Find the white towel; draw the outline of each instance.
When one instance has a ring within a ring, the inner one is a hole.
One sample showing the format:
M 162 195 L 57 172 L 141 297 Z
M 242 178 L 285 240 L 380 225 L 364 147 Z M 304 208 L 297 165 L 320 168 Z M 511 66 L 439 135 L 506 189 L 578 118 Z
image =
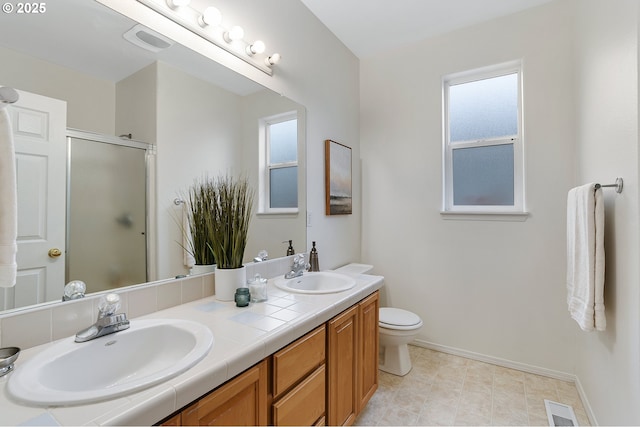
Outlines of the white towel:
M 192 249 L 191 233 L 189 221 L 189 215 L 187 203 L 182 203 L 182 224 L 183 240 L 182 244 L 183 250 L 183 264 L 188 268 L 192 268 L 195 264 L 195 259 L 193 255 L 190 251 L 191 247 Z
M 16 281 L 17 264 L 16 260 L 17 246 L 16 242 L 17 236 L 17 197 L 15 152 L 10 117 L 6 107 L 0 107 L 0 287 L 11 287 L 15 285 Z
M 568 308 L 572 318 L 577 322 L 582 330 L 589 331 L 604 331 L 606 327 L 606 321 L 604 309 L 604 278 L 605 264 L 604 241 L 604 203 L 601 189 L 596 189 L 596 183 L 591 183 L 569 190 L 567 202 L 567 298 Z

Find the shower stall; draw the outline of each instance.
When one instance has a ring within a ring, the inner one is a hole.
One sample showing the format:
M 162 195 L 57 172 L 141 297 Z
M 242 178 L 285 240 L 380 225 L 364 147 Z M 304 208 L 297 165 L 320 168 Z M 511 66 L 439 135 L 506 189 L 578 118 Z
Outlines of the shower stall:
M 102 291 L 147 281 L 148 191 L 149 182 L 148 171 L 149 156 L 153 154 L 153 145 L 132 140 L 73 130 L 67 130 L 67 232 L 66 281 L 81 280 L 87 284 L 87 293 Z

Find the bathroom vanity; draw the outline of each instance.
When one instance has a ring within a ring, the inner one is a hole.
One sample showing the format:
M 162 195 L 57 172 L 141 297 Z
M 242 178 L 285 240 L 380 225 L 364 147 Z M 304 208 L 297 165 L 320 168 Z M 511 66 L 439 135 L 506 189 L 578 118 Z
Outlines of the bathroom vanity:
M 356 285 L 347 291 L 312 295 L 288 292 L 274 286 L 272 279 L 268 285 L 268 300 L 242 308 L 209 297 L 143 316 L 138 319 L 183 319 L 200 323 L 208 327 L 214 335 L 214 345 L 204 359 L 187 371 L 167 381 L 141 391 L 109 400 L 74 406 L 38 407 L 17 402 L 7 392 L 7 377 L 0 379 L 0 424 L 15 425 L 30 422 L 66 425 L 94 424 L 101 425 L 139 425 L 162 424 L 166 425 L 231 424 L 258 425 L 351 425 L 377 388 L 378 356 L 378 291 L 383 285 L 383 277 L 359 274 L 353 275 Z M 24 351 L 16 364 L 16 371 L 28 360 L 52 345 L 45 344 Z M 134 329 L 136 319 L 131 320 Z
M 272 355 L 164 421 L 163 425 L 351 425 L 377 388 L 378 383 L 377 334 L 379 299 L 379 292 L 375 292 L 327 322 Z

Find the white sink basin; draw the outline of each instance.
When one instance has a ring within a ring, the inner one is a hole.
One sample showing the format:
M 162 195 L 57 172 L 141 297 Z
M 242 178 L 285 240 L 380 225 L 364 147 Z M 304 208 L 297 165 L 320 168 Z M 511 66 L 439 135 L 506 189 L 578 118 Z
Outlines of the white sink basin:
M 178 319 L 155 319 L 137 320 L 133 319 L 129 329 L 82 343 L 74 343 L 74 337 L 67 338 L 49 347 L 21 365 L 16 364 L 16 368 L 8 382 L 8 392 L 18 400 L 36 405 L 69 405 L 89 403 L 117 397 L 155 385 L 183 373 L 204 358 L 211 348 L 214 340 L 211 331 L 202 324 Z
M 291 292 L 311 294 L 321 294 L 342 292 L 355 287 L 355 279 L 349 276 L 332 272 L 305 272 L 302 276 L 290 279 L 285 279 L 284 277 L 276 278 L 273 284 L 282 289 Z

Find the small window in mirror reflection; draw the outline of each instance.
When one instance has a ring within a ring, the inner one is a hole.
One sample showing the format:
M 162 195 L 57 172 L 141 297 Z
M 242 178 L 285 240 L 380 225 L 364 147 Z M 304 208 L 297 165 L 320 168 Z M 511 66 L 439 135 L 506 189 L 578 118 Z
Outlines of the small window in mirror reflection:
M 260 213 L 292 213 L 297 212 L 298 204 L 298 136 L 297 115 L 295 111 L 270 117 L 264 118 L 260 121 L 260 186 Z

